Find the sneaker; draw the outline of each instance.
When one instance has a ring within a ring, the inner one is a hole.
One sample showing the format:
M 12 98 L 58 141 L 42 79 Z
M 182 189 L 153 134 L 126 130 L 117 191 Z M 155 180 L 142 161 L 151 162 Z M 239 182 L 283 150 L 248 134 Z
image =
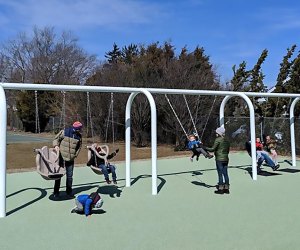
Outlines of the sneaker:
M 197 156 L 196 160 L 199 161 L 199 156 Z
M 273 170 L 274 171 L 278 170 L 280 166 L 278 163 L 277 166 L 276 164 Z
M 107 184 L 111 184 L 111 182 L 108 178 L 107 180 L 105 180 Z
M 117 181 L 115 180 L 112 181 L 114 182 L 112 183 L 117 184 Z
M 77 209 L 75 208 L 74 207 L 71 211 L 71 213 L 77 213 Z

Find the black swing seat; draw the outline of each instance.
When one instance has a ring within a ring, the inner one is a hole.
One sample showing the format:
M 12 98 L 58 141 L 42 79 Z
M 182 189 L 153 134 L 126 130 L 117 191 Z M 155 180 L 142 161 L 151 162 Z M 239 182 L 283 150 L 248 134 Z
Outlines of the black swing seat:
M 107 157 L 109 153 L 109 147 L 106 145 L 101 145 L 101 151 L 104 152 L 105 155 L 104 156 L 99 154 L 96 148 L 97 148 L 98 144 L 96 143 L 95 143 L 90 146 L 87 146 L 88 152 L 88 162 L 90 161 L 92 157 L 98 157 L 102 159 L 104 159 L 105 162 L 107 162 Z M 103 174 L 101 170 L 98 166 L 90 165 L 87 164 L 88 168 L 89 166 L 95 174 L 101 175 Z M 108 171 L 110 174 L 110 170 L 108 167 Z M 96 163 L 96 160 L 95 161 Z
M 33 150 L 37 153 L 36 157 L 36 161 L 37 171 L 45 180 L 57 180 L 63 177 L 66 173 L 66 171 L 64 167 L 60 167 L 59 164 L 59 152 L 58 152 L 53 148 L 49 148 L 45 146 L 40 149 L 37 149 Z

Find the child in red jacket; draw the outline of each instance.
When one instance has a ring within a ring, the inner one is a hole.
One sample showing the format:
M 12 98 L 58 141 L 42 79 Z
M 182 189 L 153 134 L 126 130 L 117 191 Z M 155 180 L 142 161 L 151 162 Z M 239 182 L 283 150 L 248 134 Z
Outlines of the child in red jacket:
M 256 138 L 256 150 L 259 151 L 263 151 L 263 145 L 261 141 L 260 142 L 260 138 Z

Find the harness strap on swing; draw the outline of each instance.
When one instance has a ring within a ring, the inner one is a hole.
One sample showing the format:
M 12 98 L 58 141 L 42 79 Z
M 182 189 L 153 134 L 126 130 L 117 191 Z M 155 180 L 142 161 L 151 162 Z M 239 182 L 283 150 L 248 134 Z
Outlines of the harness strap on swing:
M 95 147 L 94 143 L 93 145 L 87 148 L 91 149 L 94 153 L 95 161 L 96 164 L 97 160 L 96 162 L 97 157 L 103 159 L 105 163 L 105 165 L 108 165 L 108 162 L 107 158 L 108 154 L 108 149 L 105 155 L 100 155 Z M 101 146 L 103 147 L 107 147 L 107 149 L 109 148 L 105 145 Z

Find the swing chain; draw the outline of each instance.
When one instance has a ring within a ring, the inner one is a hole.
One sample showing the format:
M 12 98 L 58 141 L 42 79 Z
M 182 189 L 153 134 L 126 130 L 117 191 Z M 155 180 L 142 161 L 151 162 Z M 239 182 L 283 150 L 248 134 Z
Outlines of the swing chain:
M 62 107 L 60 119 L 59 125 L 59 129 L 61 129 L 63 127 L 64 130 L 65 128 L 65 105 L 66 107 L 65 102 L 66 98 L 65 95 L 66 97 L 66 92 L 64 91 L 62 91 L 63 98 L 62 103 Z
M 114 98 L 113 93 L 111 93 L 111 97 L 110 104 L 108 112 L 108 115 L 106 125 L 105 142 L 109 141 L 108 140 L 108 132 L 109 124 L 111 121 L 112 131 L 112 136 L 113 146 L 114 148 L 115 139 L 114 122 Z
M 202 138 L 204 134 L 206 128 L 210 117 L 215 103 L 216 101 L 217 96 L 215 96 L 214 100 L 209 113 L 208 116 L 207 120 L 206 121 L 205 125 L 202 131 L 202 133 L 200 138 L 202 141 Z
M 35 91 L 35 133 L 39 133 L 41 132 L 40 129 L 39 112 L 38 103 L 38 98 L 37 91 Z
M 192 115 L 190 109 L 185 95 L 183 95 L 187 108 L 192 122 L 195 132 L 197 135 L 198 137 L 198 132 L 196 126 Z
M 188 135 L 181 122 L 172 105 L 168 97 L 167 98 L 167 94 L 165 94 L 165 97 L 169 105 L 175 116 L 183 131 L 186 137 L 188 138 Z
M 90 99 L 89 92 L 87 92 L 87 137 L 88 135 L 88 130 L 89 126 L 88 125 L 90 124 L 91 131 L 91 135 L 93 143 L 94 143 L 94 133 L 93 126 L 92 117 L 91 110 Z

